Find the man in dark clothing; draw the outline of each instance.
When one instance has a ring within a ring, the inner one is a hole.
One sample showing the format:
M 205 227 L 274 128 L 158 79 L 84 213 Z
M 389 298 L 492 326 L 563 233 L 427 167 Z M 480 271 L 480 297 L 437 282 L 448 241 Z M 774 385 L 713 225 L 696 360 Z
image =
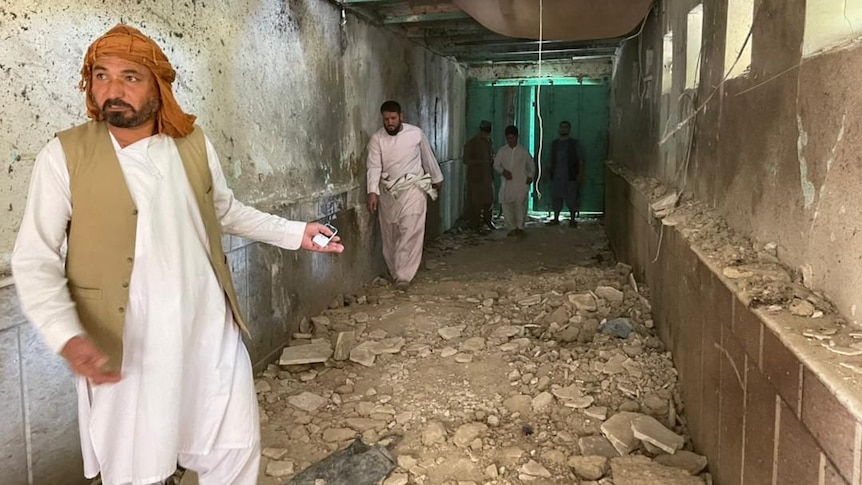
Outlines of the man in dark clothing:
M 576 216 L 579 211 L 579 202 L 580 190 L 584 177 L 584 162 L 580 146 L 577 140 L 570 137 L 571 124 L 567 121 L 562 121 L 559 126 L 560 138 L 553 141 L 551 151 L 551 162 L 549 166 L 549 174 L 552 181 L 552 208 L 554 212 L 554 219 L 545 224 L 553 226 L 559 225 L 559 218 L 564 201 L 570 213 L 570 227 L 577 227 Z
M 478 133 L 465 144 L 463 161 L 467 167 L 468 218 L 471 228 L 479 230 L 495 229 L 492 220 L 492 209 L 494 200 L 493 189 L 493 151 L 491 139 L 491 122 L 481 120 Z

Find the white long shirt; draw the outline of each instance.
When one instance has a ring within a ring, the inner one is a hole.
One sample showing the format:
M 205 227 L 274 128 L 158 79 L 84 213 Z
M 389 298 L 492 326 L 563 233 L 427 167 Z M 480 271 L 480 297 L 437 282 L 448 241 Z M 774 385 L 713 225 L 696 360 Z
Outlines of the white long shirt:
M 533 178 L 535 170 L 533 159 L 528 150 L 518 143 L 514 148 L 506 144 L 497 151 L 494 161 L 494 169 L 502 174 L 505 169 L 513 175 L 510 181 L 502 177 L 498 200 L 502 203 L 508 203 L 526 200 L 529 186 L 526 182 L 527 178 Z
M 173 138 L 158 134 L 123 148 L 111 137 L 130 192 L 138 210 L 135 255 L 123 336 L 124 352 L 121 382 L 91 387 L 86 379 L 78 378 L 79 423 L 86 476 L 92 477 L 101 471 L 104 483 L 148 484 L 162 480 L 174 471 L 178 453 L 206 454 L 214 448 L 248 447 L 259 438 L 259 423 L 249 358 L 225 297 L 209 261 L 207 235 Z M 64 269 L 65 230 L 71 215 L 69 176 L 61 144 L 55 138 L 39 153 L 34 166 L 27 205 L 14 250 L 12 266 L 23 310 L 53 351 L 58 352 L 72 336 L 84 334 L 69 294 Z M 227 186 L 216 152 L 207 138 L 206 148 L 213 181 L 214 205 L 223 231 L 289 249 L 299 249 L 306 224 L 263 213 L 237 201 Z

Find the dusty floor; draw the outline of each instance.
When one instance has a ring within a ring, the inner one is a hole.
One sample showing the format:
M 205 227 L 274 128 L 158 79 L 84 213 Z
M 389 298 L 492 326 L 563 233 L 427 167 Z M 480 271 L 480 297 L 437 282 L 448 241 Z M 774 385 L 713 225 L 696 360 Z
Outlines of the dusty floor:
M 349 360 L 286 366 L 272 365 L 256 380 L 260 398 L 264 454 L 260 485 L 288 483 L 292 476 L 360 436 L 370 444 L 395 436 L 402 437 L 391 452 L 398 465 L 385 484 L 510 484 L 637 483 L 672 484 L 705 483 L 699 474 L 705 459 L 684 451 L 668 456 L 655 444 L 690 450 L 671 357 L 653 335 L 646 292 L 633 289 L 627 267 L 614 263 L 599 221 L 585 221 L 576 229 L 530 224 L 525 238 L 508 238 L 502 228 L 485 237 L 465 233 L 447 234 L 426 249 L 426 266 L 407 292 L 396 292 L 382 279 L 354 294 L 341 296 L 321 315 L 314 318 L 292 346 L 310 342 L 334 342 L 339 332 L 353 332 L 357 343 L 371 352 L 354 351 L 352 360 L 375 359 L 368 367 Z M 622 316 L 633 328 L 627 339 L 602 333 L 600 323 Z M 632 436 L 633 421 L 672 427 L 682 438 L 663 428 L 640 440 Z M 621 458 L 606 437 L 619 449 L 652 458 Z M 654 476 L 654 481 L 630 481 L 627 477 Z M 182 483 L 195 483 L 190 473 Z

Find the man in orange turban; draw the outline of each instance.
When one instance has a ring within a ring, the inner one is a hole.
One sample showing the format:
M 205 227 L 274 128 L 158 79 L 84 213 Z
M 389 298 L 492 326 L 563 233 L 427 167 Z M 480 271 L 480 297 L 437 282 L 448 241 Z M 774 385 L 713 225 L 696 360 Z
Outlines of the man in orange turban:
M 224 232 L 294 250 L 301 248 L 321 252 L 343 252 L 337 237 L 323 248 L 311 242 L 316 234 L 332 235 L 323 224 L 290 221 L 250 208 L 235 200 L 222 172 L 217 153 L 206 136 L 176 102 L 170 87 L 177 74 L 162 51 L 151 39 L 132 27 L 119 24 L 94 42 L 87 51 L 81 73 L 90 122 L 62 132 L 39 153 L 34 166 L 27 205 L 14 250 L 12 264 L 22 308 L 50 348 L 65 358 L 77 377 L 79 424 L 86 477 L 100 475 L 105 485 L 159 483 L 172 475 L 179 465 L 198 472 L 200 485 L 252 485 L 257 483 L 260 455 L 259 420 L 250 359 L 240 334 L 246 328 L 220 241 Z

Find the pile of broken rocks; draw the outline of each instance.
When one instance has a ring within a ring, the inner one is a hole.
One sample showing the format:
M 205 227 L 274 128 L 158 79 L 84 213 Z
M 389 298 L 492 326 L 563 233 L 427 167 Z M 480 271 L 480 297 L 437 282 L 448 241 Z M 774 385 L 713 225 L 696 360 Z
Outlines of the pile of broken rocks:
M 477 281 L 443 292 L 434 283 L 417 285 L 410 293 L 394 292 L 381 280 L 355 295 L 341 296 L 321 315 L 304 322 L 277 364 L 270 365 L 256 383 L 260 400 L 266 475 L 283 481 L 360 436 L 367 443 L 386 442 L 393 434 L 405 438 L 392 452 L 398 467 L 386 478 L 383 485 L 424 484 L 459 484 L 572 483 L 614 485 L 674 485 L 711 483 L 706 458 L 692 453 L 671 356 L 653 333 L 646 288 L 636 288 L 629 266 L 596 263 L 541 275 L 508 274 L 508 281 Z M 469 365 L 466 379 L 439 383 L 438 392 L 428 392 L 427 370 Z M 410 312 L 401 334 L 395 337 L 373 324 L 388 314 Z M 472 381 L 476 372 L 496 372 L 496 384 L 486 388 Z

